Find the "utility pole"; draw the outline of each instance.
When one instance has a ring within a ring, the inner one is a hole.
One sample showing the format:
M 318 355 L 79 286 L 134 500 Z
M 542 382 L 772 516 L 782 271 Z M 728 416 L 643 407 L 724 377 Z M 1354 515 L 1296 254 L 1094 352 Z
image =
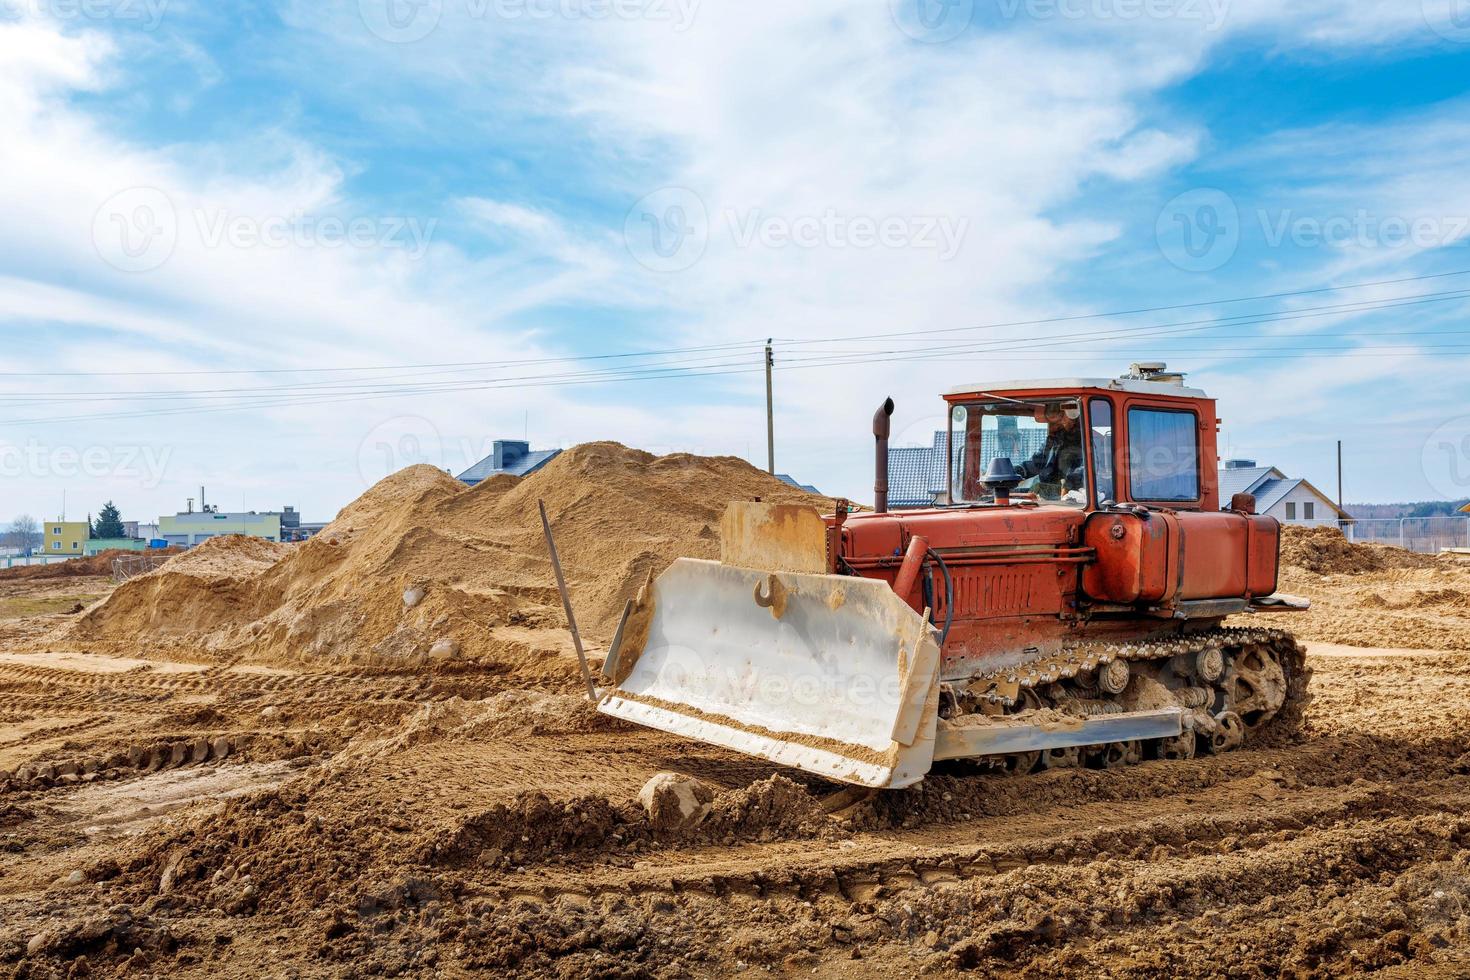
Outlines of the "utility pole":
M 1337 440 L 1337 461 L 1338 505 L 1339 511 L 1342 511 L 1344 506 L 1343 487 L 1342 440 Z
M 772 379 L 773 359 L 772 339 L 768 338 L 764 349 L 765 365 L 768 450 L 768 472 L 774 476 L 776 471 L 774 460 L 774 435 Z

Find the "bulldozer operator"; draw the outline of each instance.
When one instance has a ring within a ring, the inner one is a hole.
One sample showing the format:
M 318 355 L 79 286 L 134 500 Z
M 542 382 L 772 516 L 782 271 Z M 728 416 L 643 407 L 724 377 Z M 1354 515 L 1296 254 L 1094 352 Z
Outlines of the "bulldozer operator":
M 1080 408 L 1074 404 L 1050 403 L 1038 411 L 1038 421 L 1046 421 L 1048 429 L 1044 446 L 1029 459 L 1016 466 L 1017 473 L 1026 479 L 1035 479 L 1034 489 L 1039 497 L 1055 500 L 1076 498 L 1080 500 L 1084 481 L 1084 457 L 1080 421 Z

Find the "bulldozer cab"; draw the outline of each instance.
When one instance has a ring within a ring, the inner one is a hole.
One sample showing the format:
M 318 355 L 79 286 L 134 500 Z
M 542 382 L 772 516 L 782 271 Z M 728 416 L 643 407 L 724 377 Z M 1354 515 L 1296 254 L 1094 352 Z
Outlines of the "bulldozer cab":
M 1098 511 L 1123 502 L 1181 510 L 1218 510 L 1214 402 L 1201 391 L 1184 387 L 1181 375 L 1162 375 L 1136 365 L 1132 374 L 1119 379 L 1073 379 L 969 386 L 949 392 L 948 503 L 955 505 L 994 504 L 1009 497 Z M 1020 482 L 997 489 L 992 478 L 998 463 L 1004 473 L 1013 468 Z

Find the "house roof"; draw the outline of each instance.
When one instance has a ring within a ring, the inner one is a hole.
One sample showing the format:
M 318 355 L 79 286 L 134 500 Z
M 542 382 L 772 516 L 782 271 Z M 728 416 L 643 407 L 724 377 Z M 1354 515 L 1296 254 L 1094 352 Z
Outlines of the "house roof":
M 1303 479 L 1269 479 L 1260 484 L 1254 492 L 1257 500 L 1257 511 L 1262 514 L 1268 511 L 1283 498 L 1305 482 Z
M 776 478 L 791 486 L 813 494 L 820 494 L 820 491 L 814 486 L 797 482 L 791 475 L 782 473 L 784 474 L 776 474 Z
M 505 467 L 496 467 L 493 453 L 458 475 L 457 479 L 472 486 L 489 478 L 503 473 L 518 476 L 525 476 L 536 471 L 560 453 L 560 449 L 533 451 L 518 457 Z
M 1283 480 L 1286 476 L 1275 468 L 1268 466 L 1244 467 L 1219 470 L 1220 486 L 1219 492 L 1222 502 L 1228 503 L 1231 496 L 1238 493 L 1251 493 L 1259 497 L 1258 488 L 1269 479 Z
M 1466 505 L 1460 508 L 1460 512 L 1470 514 L 1470 503 L 1467 503 Z
M 1286 477 L 1278 468 L 1267 466 L 1238 468 L 1223 468 L 1218 471 L 1220 483 L 1219 495 L 1222 505 L 1227 504 L 1233 495 L 1239 493 L 1251 493 L 1256 499 L 1256 512 L 1264 514 L 1295 489 L 1304 486 L 1325 504 L 1333 509 L 1340 520 L 1353 521 L 1348 513 L 1340 508 L 1326 495 L 1305 479 Z
M 890 447 L 888 454 L 888 502 L 890 507 L 901 508 L 927 507 L 934 503 L 934 471 L 936 454 L 932 447 Z M 941 487 L 943 464 L 941 456 L 938 463 Z

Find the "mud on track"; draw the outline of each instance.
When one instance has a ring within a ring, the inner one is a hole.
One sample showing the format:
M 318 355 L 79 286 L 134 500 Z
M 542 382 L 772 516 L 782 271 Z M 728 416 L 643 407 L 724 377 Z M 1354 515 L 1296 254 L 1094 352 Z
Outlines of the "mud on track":
M 986 975 L 1337 975 L 1387 969 L 1390 975 L 1464 975 L 1470 968 L 1470 654 L 1320 648 L 1312 655 L 1316 694 L 1308 737 L 1289 748 L 1102 772 L 1075 770 L 1022 778 L 934 776 L 917 789 L 827 819 L 814 804 L 826 787 L 730 754 L 602 719 L 571 693 L 520 689 L 506 673 L 383 677 L 54 654 L 0 656 L 6 718 L 0 768 L 26 768 L 0 795 L 0 974 L 24 976 L 147 973 L 255 977 L 267 961 L 276 975 L 462 974 L 490 969 L 530 976 L 788 974 L 910 976 L 916 971 Z M 663 768 L 695 774 L 722 788 L 714 817 L 691 836 L 655 833 L 632 800 L 643 781 Z

